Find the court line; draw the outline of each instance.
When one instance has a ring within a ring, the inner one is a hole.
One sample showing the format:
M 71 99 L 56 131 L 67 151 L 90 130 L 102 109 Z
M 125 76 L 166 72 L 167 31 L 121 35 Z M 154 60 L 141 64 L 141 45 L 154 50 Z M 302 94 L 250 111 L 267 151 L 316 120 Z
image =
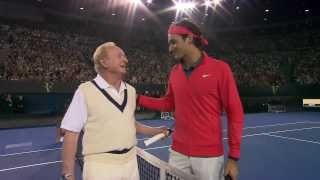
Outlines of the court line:
M 14 167 L 12 168 L 0 169 L 0 172 L 8 171 L 13 170 L 25 168 L 32 167 L 47 165 L 59 163 L 63 162 L 60 160 L 58 161 L 51 161 L 43 163 L 32 164 L 28 165 Z M 160 146 L 162 147 L 147 148 L 142 150 L 149 151 L 147 150 L 157 149 L 166 148 L 171 146 Z
M 320 127 L 313 127 L 309 128 L 305 128 L 286 130 L 269 132 L 265 133 L 261 133 L 246 135 L 242 136 L 243 138 L 247 137 L 264 135 L 269 136 L 270 136 L 287 139 L 300 141 L 312 143 L 316 144 L 320 144 L 320 142 L 304 140 L 295 138 L 292 138 L 275 135 L 272 135 L 272 133 L 290 132 L 295 131 L 299 131 L 311 129 L 315 129 L 320 128 Z M 52 161 L 44 163 L 34 164 L 22 166 L 14 167 L 12 168 L 0 169 L 0 172 L 7 171 L 24 168 L 33 167 L 37 166 L 48 165 L 57 163 L 61 163 L 63 161 L 59 160 L 61 161 Z M 166 148 L 171 147 L 169 146 L 159 146 L 161 147 L 147 148 L 143 149 L 146 151 L 150 150 Z M 56 149 L 52 149 L 50 150 L 60 149 L 62 148 L 54 148 Z M 224 138 L 224 140 L 227 139 L 229 138 Z M 17 154 L 16 152 L 15 154 Z
M 320 122 L 306 121 L 300 121 L 302 122 L 287 123 L 282 123 L 270 124 L 266 125 L 254 126 L 248 126 L 243 128 L 243 130 L 249 129 L 253 129 L 265 127 L 281 126 L 290 125 L 297 124 L 301 124 L 305 123 L 307 124 L 312 123 L 310 124 L 315 124 L 319 123 L 320 125 Z M 223 130 L 224 132 L 228 130 L 226 129 Z
M 299 131 L 312 129 L 316 129 L 320 128 L 320 127 L 309 127 L 311 128 L 306 128 L 292 129 L 286 130 L 276 131 L 266 132 L 253 134 L 243 135 L 242 138 L 250 137 L 254 136 L 269 135 L 267 134 L 278 133 L 286 132 Z M 224 138 L 222 139 L 226 140 L 229 138 Z
M 147 138 L 140 138 L 136 140 L 138 141 L 142 141 L 150 138 L 151 137 Z
M 4 157 L 17 155 L 26 154 L 33 153 L 42 152 L 51 151 L 60 150 L 63 148 L 53 148 L 49 149 L 43 149 L 30 151 L 15 153 L 8 154 L 4 154 L 0 155 L 0 157 Z
M 286 123 L 282 123 L 272 124 L 266 125 L 256 126 L 252 126 L 244 127 L 243 130 L 250 129 L 254 129 L 264 127 L 282 126 L 288 125 L 299 124 L 304 124 L 302 123 L 311 124 L 309 123 L 314 124 L 320 124 L 320 122 L 306 121 L 300 121 L 302 122 Z M 140 141 L 145 140 L 150 138 L 140 138 L 136 140 Z M 223 129 L 223 131 L 227 131 L 227 129 Z
M 320 146 L 320 142 L 315 141 L 303 140 L 305 139 L 292 138 L 284 136 L 275 135 L 271 134 L 266 134 L 266 136 L 277 137 L 275 138 L 280 138 L 288 140 L 292 140 L 304 142 L 316 144 L 319 144 Z
M 21 142 L 23 143 L 9 144 L 5 146 L 5 149 L 17 148 L 21 147 L 19 148 L 24 147 L 28 147 L 32 146 L 32 142 Z
M 32 167 L 40 166 L 44 165 L 48 165 L 53 164 L 60 163 L 63 161 L 51 161 L 49 162 L 41 163 L 28 165 L 22 166 L 13 167 L 13 168 L 0 169 L 0 172 L 8 171 L 13 170 L 25 168 Z
M 303 122 L 285 123 L 281 123 L 268 125 L 256 126 L 251 126 L 243 128 L 244 129 L 253 129 L 263 127 L 281 126 L 285 125 L 298 124 L 306 123 L 317 124 L 319 123 L 320 124 L 319 122 L 307 121 L 303 121 Z M 33 153 L 49 151 L 60 150 L 63 148 L 54 148 L 52 149 L 43 149 L 31 151 L 17 153 L 7 154 L 0 154 L 0 157 L 4 157 L 17 155 Z M 254 134 L 242 136 L 243 137 L 248 137 L 262 135 L 266 135 L 266 133 L 257 133 L 259 134 Z M 144 140 L 149 138 L 143 138 L 141 139 L 136 139 L 139 141 Z M 269 133 L 276 133 L 279 131 L 274 131 L 276 132 L 266 132 Z M 223 138 L 225 140 L 229 138 Z M 298 129 L 292 129 L 295 130 L 300 130 Z M 226 129 L 222 130 L 225 131 L 226 131 Z M 305 128 L 301 129 L 304 130 Z M 165 147 L 164 145 L 163 147 Z

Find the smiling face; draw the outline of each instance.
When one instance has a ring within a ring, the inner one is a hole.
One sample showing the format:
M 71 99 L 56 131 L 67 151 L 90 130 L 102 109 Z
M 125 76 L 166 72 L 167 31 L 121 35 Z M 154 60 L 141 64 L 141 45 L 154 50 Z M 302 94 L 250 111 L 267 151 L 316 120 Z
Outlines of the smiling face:
M 119 74 L 123 75 L 126 74 L 127 70 L 128 60 L 123 50 L 120 48 L 116 46 L 112 46 L 114 47 L 108 47 L 107 52 L 107 57 L 102 59 L 101 62 L 105 69 L 111 73 L 115 74 Z
M 190 46 L 192 43 L 192 38 L 190 42 L 190 37 L 183 38 L 181 35 L 172 34 L 168 34 L 168 46 L 170 55 L 171 55 L 175 58 L 173 59 L 179 60 L 183 59 L 188 54 L 190 50 Z
M 174 59 L 178 60 L 182 59 L 184 55 L 183 50 L 183 46 L 184 42 L 183 38 L 179 35 L 176 35 L 168 34 L 168 42 L 169 54 L 173 56 L 174 58 Z

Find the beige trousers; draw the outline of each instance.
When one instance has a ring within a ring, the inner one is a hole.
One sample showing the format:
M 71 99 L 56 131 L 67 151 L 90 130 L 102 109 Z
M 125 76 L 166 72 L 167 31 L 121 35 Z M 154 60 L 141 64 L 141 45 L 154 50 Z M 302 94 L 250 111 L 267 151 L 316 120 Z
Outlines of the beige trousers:
M 139 180 L 139 174 L 137 162 L 136 149 L 134 148 L 127 153 L 123 154 L 115 154 L 105 153 L 85 156 L 84 159 L 83 180 Z

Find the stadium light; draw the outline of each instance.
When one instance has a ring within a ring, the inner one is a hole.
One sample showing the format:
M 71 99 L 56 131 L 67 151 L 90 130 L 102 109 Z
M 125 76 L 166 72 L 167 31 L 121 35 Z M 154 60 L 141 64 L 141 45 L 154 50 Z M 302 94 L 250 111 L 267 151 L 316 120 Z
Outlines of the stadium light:
M 221 2 L 224 0 L 205 0 L 203 4 L 202 5 L 206 7 L 207 10 L 209 7 L 214 8 L 221 5 Z
M 191 10 L 195 8 L 196 6 L 197 5 L 193 2 L 175 2 L 175 7 L 177 10 L 178 11 L 182 11 Z
M 141 0 L 131 0 L 132 3 L 136 4 L 141 3 Z
M 206 0 L 204 3 L 205 6 L 208 7 L 212 5 L 210 4 L 214 3 L 210 0 Z
M 213 0 L 213 4 L 216 6 L 221 4 L 222 0 Z

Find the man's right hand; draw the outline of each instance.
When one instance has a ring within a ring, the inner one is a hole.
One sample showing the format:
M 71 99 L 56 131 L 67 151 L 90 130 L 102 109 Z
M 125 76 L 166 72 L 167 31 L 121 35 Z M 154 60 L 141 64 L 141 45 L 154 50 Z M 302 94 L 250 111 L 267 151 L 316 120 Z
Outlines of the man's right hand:
M 61 176 L 60 180 L 75 180 L 75 177 L 73 173 L 66 173 L 62 175 Z

